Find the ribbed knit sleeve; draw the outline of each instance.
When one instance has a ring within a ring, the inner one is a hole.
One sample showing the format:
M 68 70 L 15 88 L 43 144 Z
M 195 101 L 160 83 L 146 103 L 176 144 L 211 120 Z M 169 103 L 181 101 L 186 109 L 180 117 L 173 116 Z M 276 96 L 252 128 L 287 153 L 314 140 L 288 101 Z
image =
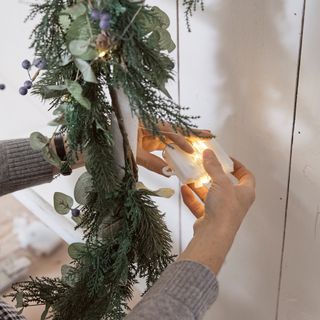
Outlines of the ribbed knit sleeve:
M 180 261 L 172 264 L 165 270 L 159 279 L 145 296 L 126 318 L 126 320 L 147 320 L 151 319 L 172 320 L 176 319 L 191 320 L 197 320 L 202 318 L 207 310 L 215 301 L 218 295 L 218 283 L 214 274 L 206 267 L 198 263 L 190 261 Z
M 5 194 L 51 181 L 53 177 L 53 167 L 45 161 L 40 152 L 32 150 L 29 139 L 18 139 L 16 140 L 0 141 L 0 196 Z

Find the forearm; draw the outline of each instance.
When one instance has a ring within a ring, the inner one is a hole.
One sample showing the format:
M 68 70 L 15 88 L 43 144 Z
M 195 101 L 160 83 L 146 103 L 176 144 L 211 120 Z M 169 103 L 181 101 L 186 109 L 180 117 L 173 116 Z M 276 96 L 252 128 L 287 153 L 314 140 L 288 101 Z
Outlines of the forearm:
M 163 320 L 175 319 L 192 320 L 202 319 L 205 313 L 217 298 L 218 294 L 218 283 L 214 274 L 206 267 L 198 263 L 191 261 L 180 261 L 172 264 L 165 270 L 159 279 L 141 301 L 126 318 L 126 320 L 147 320 L 157 318 Z
M 44 183 L 48 183 L 52 180 L 54 172 L 53 167 L 44 160 L 40 152 L 31 149 L 29 139 L 18 139 L 16 140 L 0 141 L 0 196 L 9 193 Z
M 185 250 L 181 254 L 178 259 L 179 261 L 188 260 L 200 263 L 208 267 L 213 273 L 218 274 L 224 262 L 226 256 L 231 247 L 237 231 L 236 227 L 229 225 L 219 225 L 212 222 L 207 224 L 202 224 L 198 229 L 197 227 L 194 236 Z

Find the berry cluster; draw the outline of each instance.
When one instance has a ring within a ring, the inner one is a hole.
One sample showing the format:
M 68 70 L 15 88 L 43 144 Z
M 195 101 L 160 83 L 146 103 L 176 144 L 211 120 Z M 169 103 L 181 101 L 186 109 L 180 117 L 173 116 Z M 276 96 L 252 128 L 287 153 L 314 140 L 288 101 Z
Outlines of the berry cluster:
M 5 84 L 0 84 L 0 90 L 5 90 L 6 87 Z
M 99 26 L 102 31 L 105 31 L 109 29 L 110 27 L 111 17 L 109 13 L 103 12 L 96 9 L 93 9 L 91 12 L 91 16 L 92 20 L 97 21 L 99 21 Z
M 29 72 L 32 66 L 34 66 L 39 70 L 47 69 L 46 68 L 46 60 L 40 57 L 34 59 L 33 63 L 32 63 L 28 60 L 27 59 L 23 61 L 21 65 L 23 69 L 27 70 L 29 74 Z M 27 94 L 29 89 L 31 89 L 32 85 L 33 84 L 31 80 L 26 80 L 28 81 L 25 81 L 23 86 L 19 88 L 19 92 L 21 95 L 25 95 Z

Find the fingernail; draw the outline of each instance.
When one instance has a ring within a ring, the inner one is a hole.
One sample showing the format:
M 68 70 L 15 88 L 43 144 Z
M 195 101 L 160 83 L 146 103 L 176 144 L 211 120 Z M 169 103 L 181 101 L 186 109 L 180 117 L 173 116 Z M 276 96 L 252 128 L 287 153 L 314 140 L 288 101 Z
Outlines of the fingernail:
M 192 146 L 188 141 L 186 145 L 186 150 L 187 152 L 192 154 L 194 151 L 193 147 Z

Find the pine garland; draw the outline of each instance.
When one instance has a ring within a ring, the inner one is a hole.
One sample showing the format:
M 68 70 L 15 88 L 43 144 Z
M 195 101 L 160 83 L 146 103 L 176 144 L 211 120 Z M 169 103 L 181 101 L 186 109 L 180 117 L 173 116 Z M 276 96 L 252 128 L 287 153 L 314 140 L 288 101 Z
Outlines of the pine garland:
M 55 320 L 68 320 L 123 319 L 128 309 L 127 302 L 132 298 L 133 288 L 138 276 L 146 279 L 147 289 L 157 280 L 161 273 L 174 259 L 171 253 L 171 236 L 161 213 L 151 198 L 152 192 L 137 187 L 138 175 L 135 160 L 127 140 L 117 97 L 117 89 L 122 88 L 128 97 L 132 111 L 149 131 L 162 138 L 157 126 L 159 122 L 169 121 L 176 130 L 181 130 L 187 134 L 193 131 L 192 121 L 196 118 L 182 114 L 187 109 L 175 104 L 165 87 L 168 80 L 173 78 L 174 64 L 166 52 L 174 50 L 175 46 L 167 30 L 170 22 L 168 16 L 159 8 L 145 5 L 144 1 L 110 0 L 73 1 L 69 0 L 48 0 L 41 4 L 33 4 L 28 18 L 33 19 L 39 14 L 42 19 L 33 32 L 32 46 L 36 55 L 45 61 L 46 70 L 41 71 L 33 85 L 33 94 L 40 95 L 43 100 L 49 100 L 55 119 L 50 123 L 57 127 L 56 132 L 67 133 L 70 151 L 66 163 L 62 163 L 49 147 L 49 140 L 37 132 L 32 135 L 33 148 L 41 149 L 47 160 L 64 170 L 75 161 L 75 155 L 84 152 L 87 172 L 80 177 L 75 189 L 75 197 L 82 215 L 76 219 L 78 228 L 83 230 L 85 243 L 74 243 L 69 246 L 69 255 L 73 259 L 70 265 L 62 266 L 62 278 L 34 278 L 14 285 L 12 295 L 20 309 L 34 305 L 44 305 L 43 320 L 48 316 Z M 55 208 L 61 214 L 67 214 L 73 206 L 73 199 L 61 193 L 55 193 Z M 112 113 L 116 115 L 123 138 L 123 146 L 115 146 L 111 123 Z M 125 159 L 124 177 L 120 175 L 114 156 L 114 147 L 123 148 Z M 187 19 L 202 0 L 185 1 Z M 102 24 L 102 14 L 107 22 Z

